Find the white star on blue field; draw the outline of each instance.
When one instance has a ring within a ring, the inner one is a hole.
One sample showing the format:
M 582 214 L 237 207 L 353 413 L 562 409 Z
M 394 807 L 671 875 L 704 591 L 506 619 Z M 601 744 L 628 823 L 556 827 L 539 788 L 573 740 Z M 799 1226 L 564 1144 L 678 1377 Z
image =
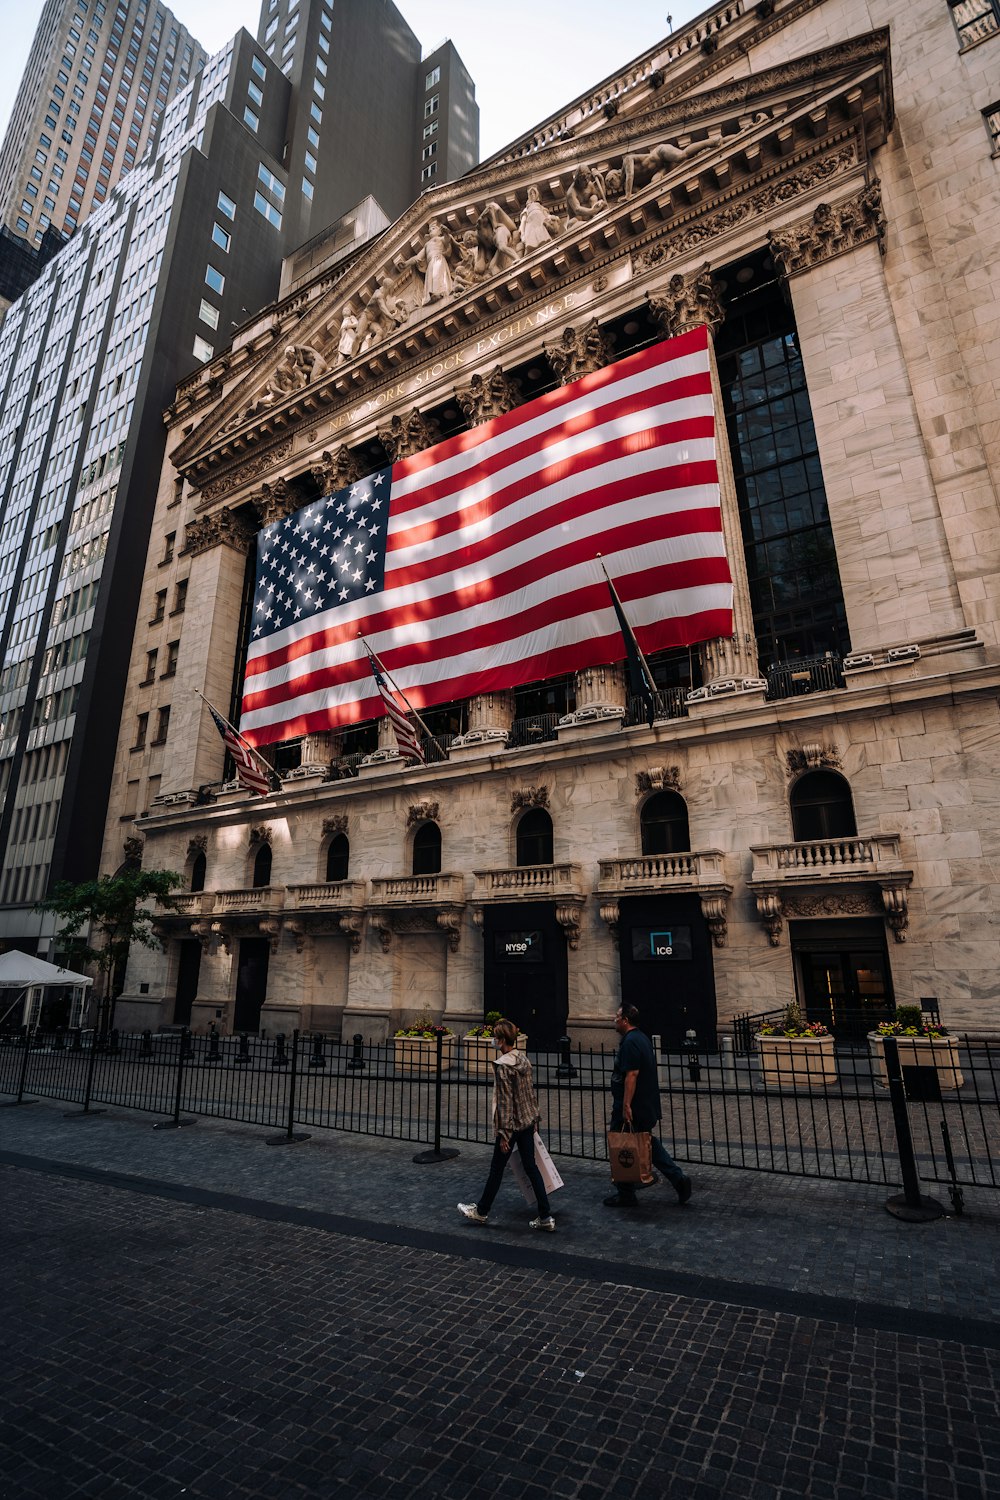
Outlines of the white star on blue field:
M 252 636 L 257 641 L 318 614 L 378 592 L 383 588 L 391 471 L 376 472 L 269 525 L 259 534 Z

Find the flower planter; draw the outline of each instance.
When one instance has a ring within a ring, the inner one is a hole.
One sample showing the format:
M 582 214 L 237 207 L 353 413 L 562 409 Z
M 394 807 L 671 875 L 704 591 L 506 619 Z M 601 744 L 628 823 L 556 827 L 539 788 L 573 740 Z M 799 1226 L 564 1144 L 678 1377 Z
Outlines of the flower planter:
M 411 1037 L 394 1037 L 393 1041 L 394 1047 L 394 1068 L 396 1072 L 419 1072 L 431 1074 L 436 1070 L 436 1060 L 437 1038 Z M 442 1072 L 450 1071 L 457 1063 L 458 1053 L 458 1039 L 453 1036 L 445 1036 L 442 1043 Z
M 492 1038 L 466 1036 L 462 1038 L 464 1071 L 471 1076 L 491 1076 L 493 1062 L 499 1054 L 494 1047 Z M 527 1044 L 527 1036 L 519 1033 L 516 1044 L 516 1050 L 525 1052 Z
M 833 1036 L 813 1037 L 790 1037 L 757 1034 L 755 1038 L 760 1060 L 761 1083 L 766 1088 L 823 1088 L 836 1079 L 837 1071 Z
M 904 1068 L 915 1066 L 935 1068 L 940 1088 L 952 1090 L 960 1088 L 964 1081 L 960 1066 L 957 1040 L 950 1037 L 904 1036 L 896 1036 L 900 1066 Z M 868 1033 L 868 1042 L 876 1083 L 883 1087 L 888 1086 L 884 1055 L 885 1037 L 877 1033 Z

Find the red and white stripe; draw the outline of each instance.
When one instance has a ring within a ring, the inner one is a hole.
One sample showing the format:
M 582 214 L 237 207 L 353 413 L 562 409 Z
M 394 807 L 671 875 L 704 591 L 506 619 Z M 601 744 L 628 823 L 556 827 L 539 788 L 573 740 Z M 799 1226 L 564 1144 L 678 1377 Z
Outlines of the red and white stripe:
M 499 690 L 623 658 L 624 648 L 597 553 L 603 554 L 644 653 L 685 645 L 732 633 L 732 587 L 722 528 L 707 331 L 696 329 L 627 358 L 393 466 L 384 590 L 271 635 L 250 645 L 240 730 L 253 745 L 375 717 L 381 706 L 359 630 L 416 708 Z

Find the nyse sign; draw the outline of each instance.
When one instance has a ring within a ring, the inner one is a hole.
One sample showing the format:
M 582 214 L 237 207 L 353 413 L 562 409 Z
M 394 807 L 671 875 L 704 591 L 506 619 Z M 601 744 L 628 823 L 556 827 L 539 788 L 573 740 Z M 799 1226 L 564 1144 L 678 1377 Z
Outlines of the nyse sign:
M 544 961 L 543 935 L 539 930 L 520 930 L 514 931 L 498 932 L 494 934 L 494 958 L 496 962 L 511 963 L 540 963 Z
M 643 962 L 668 962 L 690 960 L 692 956 L 691 931 L 689 926 L 665 926 L 658 928 L 633 928 L 631 935 L 632 954 L 633 960 Z

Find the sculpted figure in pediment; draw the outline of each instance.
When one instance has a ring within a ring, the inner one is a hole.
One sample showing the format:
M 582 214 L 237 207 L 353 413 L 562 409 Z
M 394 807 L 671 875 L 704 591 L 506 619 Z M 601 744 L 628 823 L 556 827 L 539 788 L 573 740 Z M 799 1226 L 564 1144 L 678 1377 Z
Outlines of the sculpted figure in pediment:
M 519 259 L 519 250 L 516 242 L 517 230 L 513 221 L 496 201 L 490 201 L 477 220 L 477 237 L 480 248 L 480 267 L 485 275 L 499 274 Z
M 575 227 L 590 220 L 607 209 L 608 205 L 603 178 L 590 167 L 581 166 L 575 171 L 566 195 L 566 201 L 568 213 L 567 227 Z
M 342 315 L 338 337 L 337 354 L 337 364 L 343 363 L 353 356 L 357 342 L 357 335 L 359 320 L 352 303 L 348 302 L 345 306 Z
M 438 220 L 433 219 L 428 226 L 427 238 L 416 255 L 403 262 L 424 274 L 424 305 L 443 299 L 451 293 L 453 284 L 450 259 L 455 249 L 453 240 L 448 230 L 442 226 Z
M 520 215 L 519 228 L 519 235 L 523 253 L 527 256 L 560 233 L 563 227 L 559 219 L 542 205 L 539 188 L 533 184 L 527 191 L 527 202 Z
M 453 271 L 453 292 L 465 292 L 478 281 L 483 280 L 486 274 L 485 268 L 481 269 L 479 265 L 480 253 L 478 234 L 475 229 L 467 229 L 462 235 L 461 240 L 455 245 L 459 260 Z
M 640 152 L 629 153 L 624 156 L 622 167 L 623 172 L 622 189 L 627 198 L 634 193 L 637 176 L 645 180 L 645 186 L 661 180 L 679 163 L 712 149 L 721 141 L 721 133 L 716 133 L 702 140 L 690 141 L 685 147 L 663 142 Z

